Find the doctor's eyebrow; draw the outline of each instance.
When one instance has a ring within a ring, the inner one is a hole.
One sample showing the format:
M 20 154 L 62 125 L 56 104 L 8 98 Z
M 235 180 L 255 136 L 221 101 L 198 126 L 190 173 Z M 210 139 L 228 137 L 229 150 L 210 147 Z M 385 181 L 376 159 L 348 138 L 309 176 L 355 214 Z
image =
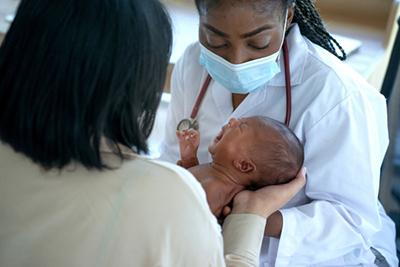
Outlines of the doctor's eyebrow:
M 251 37 L 260 33 L 264 31 L 272 29 L 272 28 L 274 28 L 269 25 L 266 25 L 262 26 L 248 33 L 242 34 L 240 37 L 244 39 L 247 38 Z
M 206 23 L 202 23 L 204 24 L 202 25 L 210 31 L 222 37 L 229 37 L 229 35 L 228 34 L 221 31 L 210 25 Z

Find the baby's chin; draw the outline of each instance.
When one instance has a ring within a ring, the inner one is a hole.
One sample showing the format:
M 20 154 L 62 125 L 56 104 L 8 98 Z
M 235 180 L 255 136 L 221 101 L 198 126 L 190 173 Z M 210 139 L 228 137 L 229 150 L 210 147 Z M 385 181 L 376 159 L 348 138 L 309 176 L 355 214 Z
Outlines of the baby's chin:
M 214 139 L 208 147 L 208 151 L 210 154 L 214 154 L 216 149 L 216 145 L 218 144 L 219 140 Z
M 208 147 L 208 151 L 212 158 L 213 161 L 214 159 L 215 145 L 216 144 L 212 144 Z
M 213 142 L 209 145 L 208 150 L 210 154 L 211 154 L 215 153 L 215 149 L 217 144 L 219 143 L 222 138 L 223 134 L 222 135 L 222 131 L 211 141 Z

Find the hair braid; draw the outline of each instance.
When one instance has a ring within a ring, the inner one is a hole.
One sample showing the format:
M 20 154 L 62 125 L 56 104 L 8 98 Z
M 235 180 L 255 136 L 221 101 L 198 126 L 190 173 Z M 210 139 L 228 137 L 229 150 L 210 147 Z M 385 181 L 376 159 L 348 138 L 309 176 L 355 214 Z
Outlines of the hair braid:
M 341 45 L 328 33 L 320 16 L 314 4 L 314 0 L 295 0 L 295 9 L 294 22 L 298 24 L 300 28 L 301 33 L 314 43 L 322 47 L 337 57 L 341 60 L 345 60 L 347 57 L 345 52 Z M 341 55 L 338 54 L 334 46 L 338 47 L 341 52 Z

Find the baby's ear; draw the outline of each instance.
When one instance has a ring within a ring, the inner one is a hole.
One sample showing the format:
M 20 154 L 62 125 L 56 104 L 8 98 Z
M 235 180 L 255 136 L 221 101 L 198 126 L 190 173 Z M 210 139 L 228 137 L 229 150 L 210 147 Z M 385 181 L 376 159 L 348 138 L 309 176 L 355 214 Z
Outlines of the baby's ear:
M 233 164 L 236 169 L 240 172 L 244 173 L 248 173 L 253 172 L 256 168 L 255 164 L 252 162 L 248 160 L 242 159 L 238 160 L 234 160 Z

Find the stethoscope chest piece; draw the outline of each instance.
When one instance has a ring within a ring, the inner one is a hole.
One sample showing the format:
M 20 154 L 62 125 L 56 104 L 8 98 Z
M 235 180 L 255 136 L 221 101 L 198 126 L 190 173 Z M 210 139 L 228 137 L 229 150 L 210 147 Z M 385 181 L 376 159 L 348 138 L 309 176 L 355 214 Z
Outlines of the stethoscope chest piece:
M 192 129 L 198 131 L 199 129 L 199 124 L 197 120 L 195 119 L 191 119 L 185 119 L 181 120 L 177 126 L 177 131 L 181 131 L 188 130 Z

